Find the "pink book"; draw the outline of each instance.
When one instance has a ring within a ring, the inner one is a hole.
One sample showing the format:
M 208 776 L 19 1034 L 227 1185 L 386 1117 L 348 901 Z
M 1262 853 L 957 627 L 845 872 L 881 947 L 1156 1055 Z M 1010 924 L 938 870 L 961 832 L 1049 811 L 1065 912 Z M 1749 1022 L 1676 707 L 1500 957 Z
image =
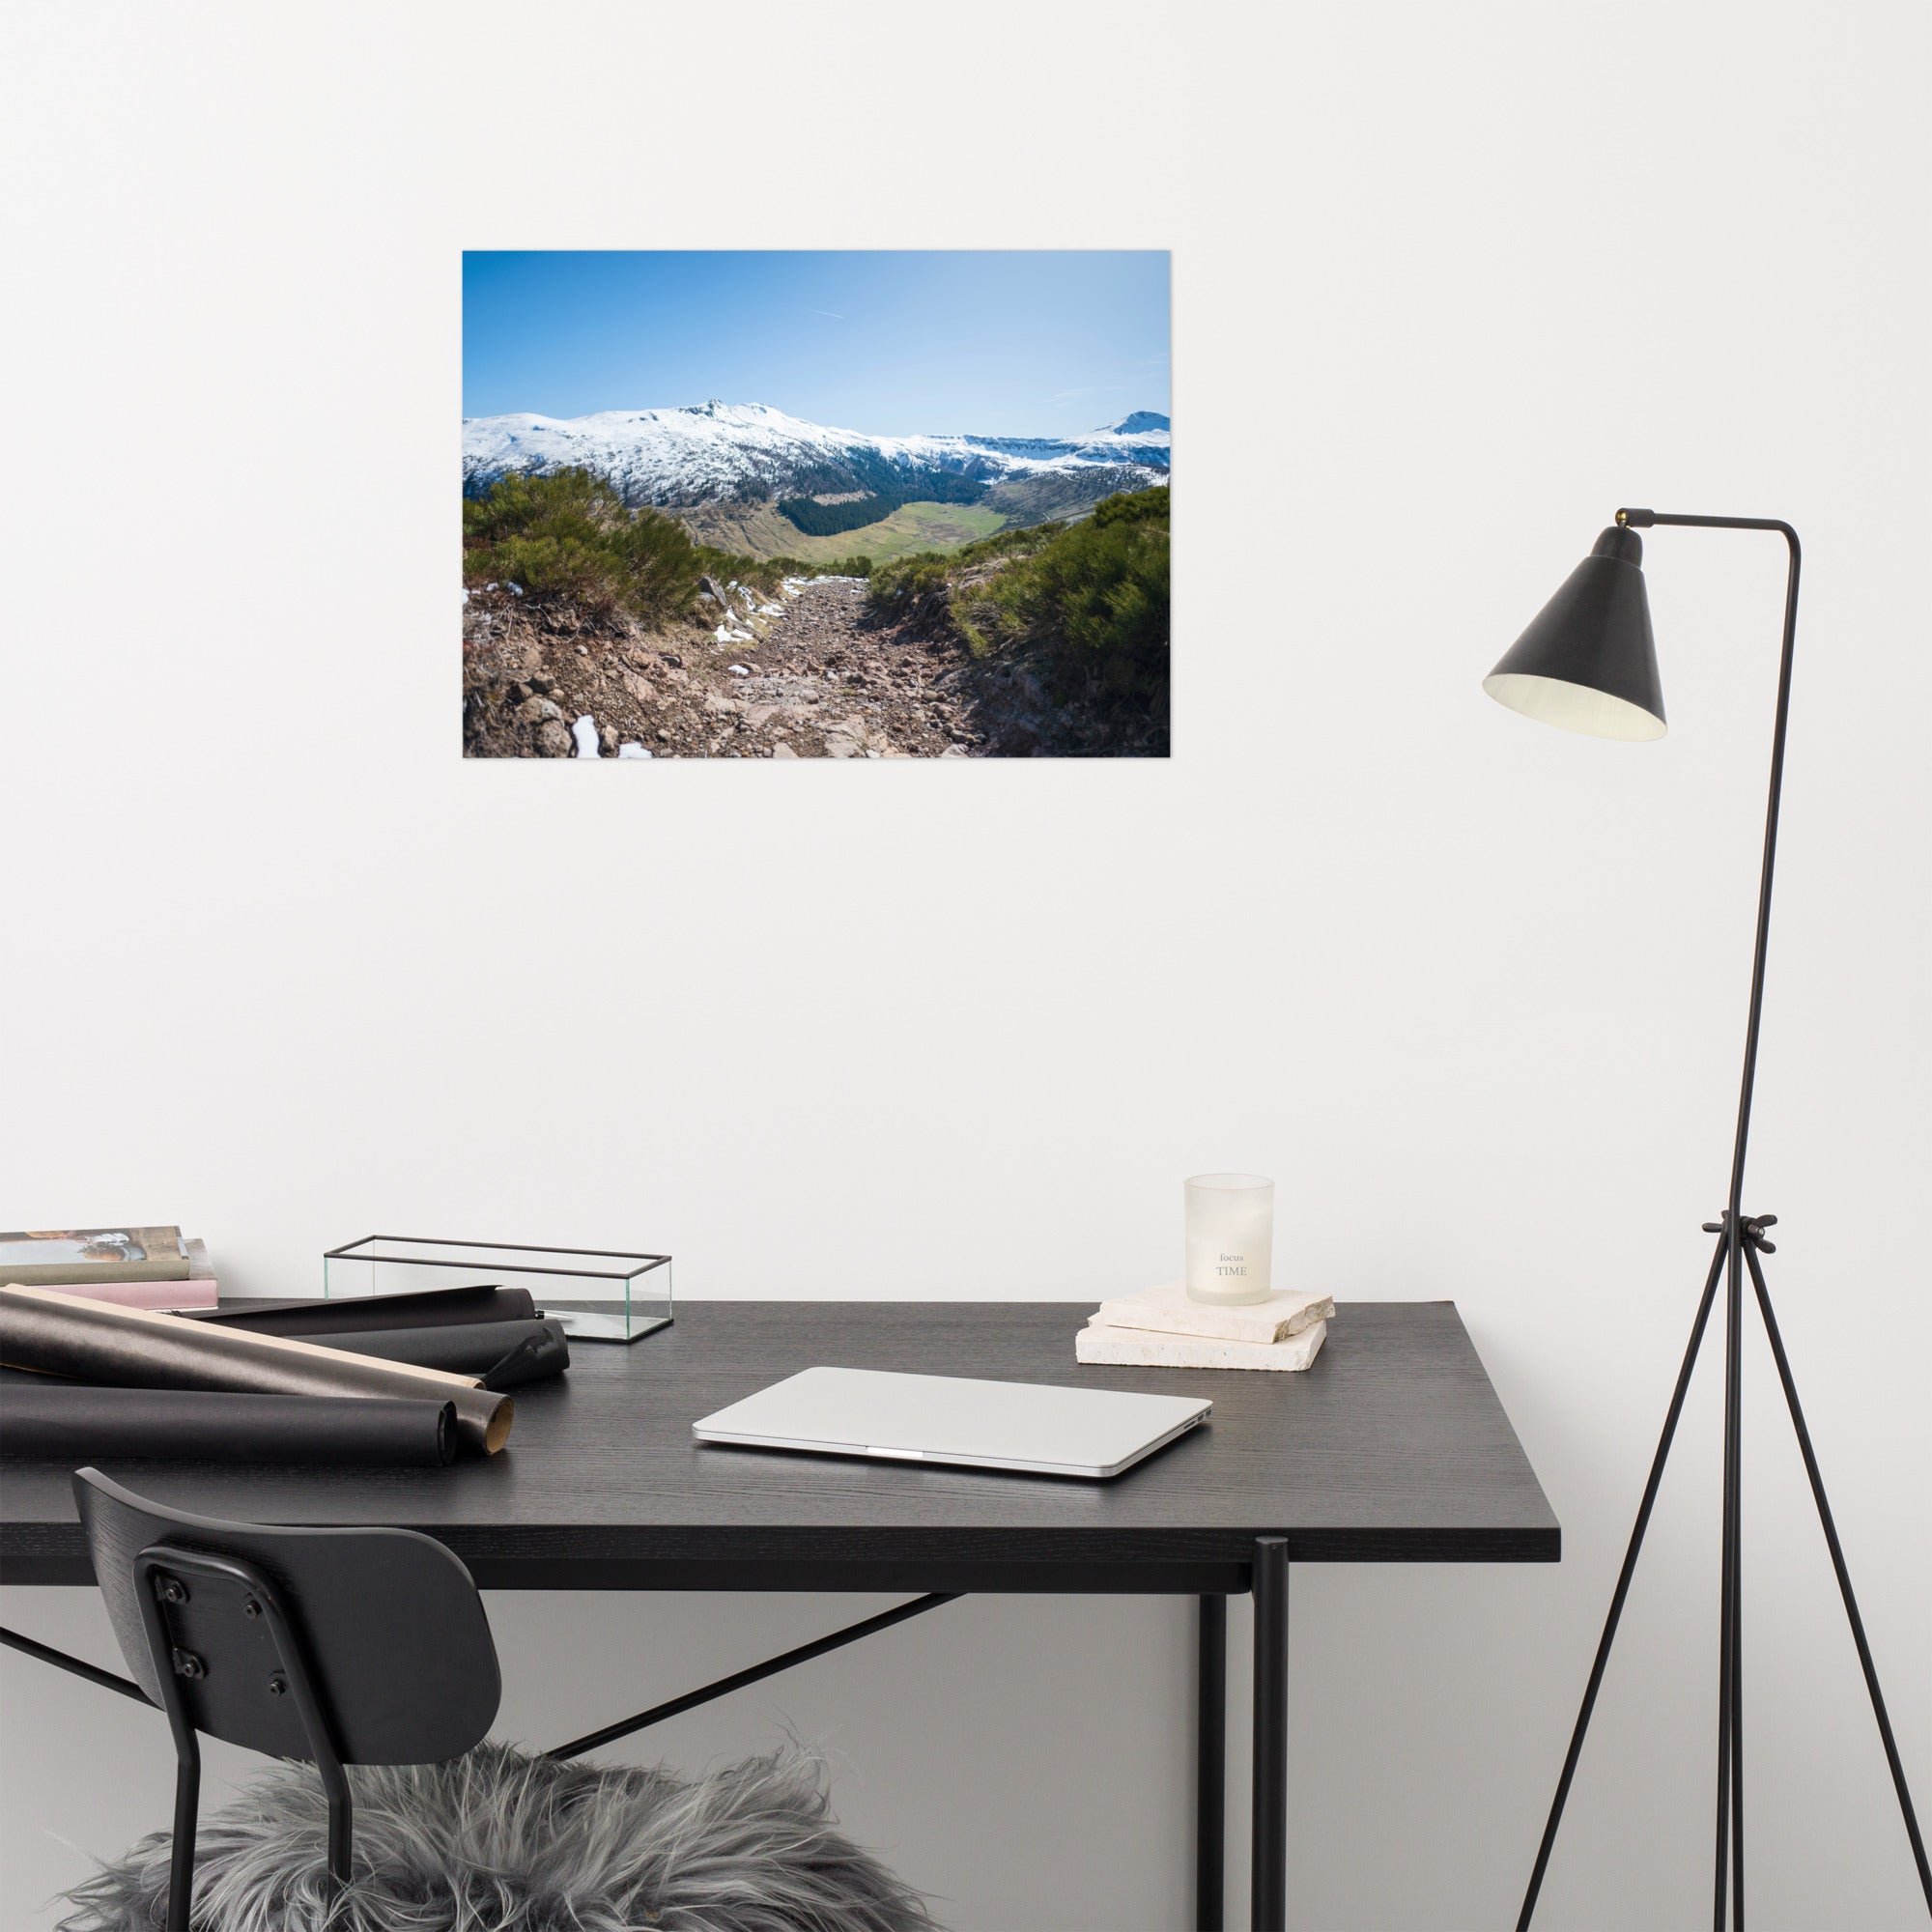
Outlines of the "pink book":
M 212 1276 L 172 1282 L 62 1283 L 58 1292 L 117 1306 L 156 1311 L 214 1308 L 218 1300 L 218 1285 Z

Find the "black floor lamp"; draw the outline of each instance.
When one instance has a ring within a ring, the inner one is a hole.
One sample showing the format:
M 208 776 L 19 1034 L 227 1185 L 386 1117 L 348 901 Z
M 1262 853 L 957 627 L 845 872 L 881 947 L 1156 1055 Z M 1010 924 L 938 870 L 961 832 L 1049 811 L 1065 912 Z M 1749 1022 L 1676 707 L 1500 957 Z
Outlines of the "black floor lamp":
M 1719 1238 L 1520 1915 L 1518 1932 L 1527 1932 L 1720 1277 L 1726 1281 L 1726 1358 L 1714 1928 L 1744 1927 L 1740 1532 L 1741 1362 L 1744 1275 L 1748 1272 L 1814 1496 L 1926 1900 L 1932 1912 L 1932 1874 L 1837 1534 L 1758 1258 L 1775 1251 L 1765 1235 L 1776 1216 L 1744 1213 L 1741 1206 L 1759 1032 L 1794 644 L 1801 554 L 1796 531 L 1777 520 L 1677 515 L 1620 508 L 1615 521 L 1484 682 L 1487 693 L 1527 717 L 1590 735 L 1624 740 L 1661 739 L 1666 727 L 1636 528 L 1658 526 L 1776 531 L 1788 546 L 1789 563 L 1743 1078 L 1726 1208 L 1705 1230 Z

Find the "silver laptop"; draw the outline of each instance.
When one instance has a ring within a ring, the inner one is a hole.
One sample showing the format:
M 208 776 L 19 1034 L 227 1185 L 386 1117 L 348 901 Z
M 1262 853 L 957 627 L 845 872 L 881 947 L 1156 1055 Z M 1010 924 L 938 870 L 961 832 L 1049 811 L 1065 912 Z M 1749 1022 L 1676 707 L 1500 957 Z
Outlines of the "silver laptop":
M 1212 1403 L 1194 1398 L 814 1366 L 694 1423 L 694 1435 L 708 1442 L 1092 1478 L 1113 1477 L 1208 1418 Z

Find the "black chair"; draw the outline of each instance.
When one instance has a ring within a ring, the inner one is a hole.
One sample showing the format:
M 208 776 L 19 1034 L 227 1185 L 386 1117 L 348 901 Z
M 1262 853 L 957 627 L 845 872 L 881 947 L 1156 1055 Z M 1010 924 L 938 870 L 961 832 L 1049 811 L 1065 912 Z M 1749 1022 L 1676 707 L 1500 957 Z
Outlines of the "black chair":
M 426 1765 L 457 1757 L 483 1740 L 495 1719 L 502 1691 L 497 1661 L 483 1605 L 464 1564 L 434 1539 L 404 1529 L 278 1528 L 202 1518 L 145 1500 L 87 1467 L 73 1477 L 77 1504 L 99 1587 L 129 1672 L 170 1720 L 179 1761 L 167 1918 L 168 1932 L 188 1932 L 199 1792 L 200 1732 L 267 1754 L 315 1763 L 328 1800 L 328 1869 L 338 1885 L 351 1877 L 354 1819 L 344 1765 Z

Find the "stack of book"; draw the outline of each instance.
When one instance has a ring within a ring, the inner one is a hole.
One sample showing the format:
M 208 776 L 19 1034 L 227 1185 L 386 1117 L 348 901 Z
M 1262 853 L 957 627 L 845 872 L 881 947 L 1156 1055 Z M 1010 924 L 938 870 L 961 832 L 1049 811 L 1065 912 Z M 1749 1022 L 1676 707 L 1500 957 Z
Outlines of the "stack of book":
M 202 1239 L 185 1238 L 177 1226 L 0 1233 L 0 1283 L 47 1288 L 124 1307 L 169 1311 L 214 1308 L 219 1289 Z
M 1334 1306 L 1331 1296 L 1319 1293 L 1280 1293 L 1257 1303 L 1231 1306 L 1193 1301 L 1178 1281 L 1102 1304 L 1076 1338 L 1076 1360 L 1087 1365 L 1162 1366 L 1196 1369 L 1304 1370 L 1314 1361 L 1323 1343 Z

